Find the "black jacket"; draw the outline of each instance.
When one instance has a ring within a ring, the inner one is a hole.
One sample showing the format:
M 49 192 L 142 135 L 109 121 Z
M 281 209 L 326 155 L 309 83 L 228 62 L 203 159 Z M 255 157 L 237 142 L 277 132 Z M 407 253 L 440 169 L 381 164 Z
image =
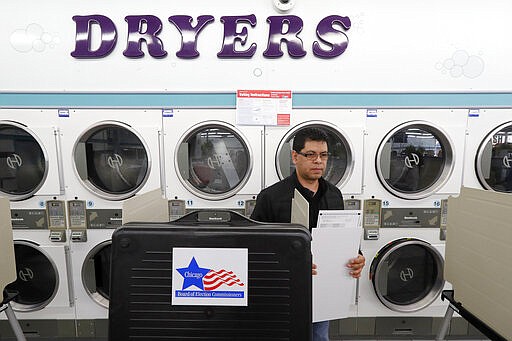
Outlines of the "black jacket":
M 319 210 L 338 210 L 344 208 L 343 199 L 341 192 L 336 186 L 321 178 L 319 180 L 319 189 L 316 195 L 312 197 L 311 192 L 299 183 L 295 171 L 292 175 L 261 191 L 257 198 L 256 205 L 251 215 L 251 219 L 264 222 L 277 223 L 289 223 L 291 220 L 291 204 L 294 193 L 294 189 L 297 188 L 310 204 L 309 207 L 310 227 L 316 227 Z

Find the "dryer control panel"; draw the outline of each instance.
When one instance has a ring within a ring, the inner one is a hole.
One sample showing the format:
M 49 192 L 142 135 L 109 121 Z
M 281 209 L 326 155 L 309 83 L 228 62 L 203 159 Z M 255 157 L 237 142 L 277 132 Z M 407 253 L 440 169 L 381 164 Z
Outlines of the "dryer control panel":
M 169 219 L 169 221 L 173 221 L 182 217 L 186 214 L 186 205 L 185 200 L 174 199 L 168 201 Z
M 69 227 L 71 231 L 71 238 L 70 236 L 72 242 L 87 242 L 87 238 L 86 209 L 86 202 L 82 200 L 71 200 L 67 202 L 68 208 Z
M 53 242 L 66 242 L 66 215 L 65 202 L 60 200 L 48 200 L 46 203 L 47 216 L 48 222 L 48 227 L 50 231 L 50 240 Z
M 440 228 L 441 220 L 441 208 L 382 208 L 382 228 Z
M 361 200 L 357 199 L 347 199 L 345 200 L 344 201 L 344 206 L 345 210 L 361 210 Z
M 363 218 L 364 240 L 375 240 L 379 239 L 379 229 L 381 226 L 381 213 L 382 201 L 378 199 L 368 199 L 364 201 L 363 213 L 364 219 Z

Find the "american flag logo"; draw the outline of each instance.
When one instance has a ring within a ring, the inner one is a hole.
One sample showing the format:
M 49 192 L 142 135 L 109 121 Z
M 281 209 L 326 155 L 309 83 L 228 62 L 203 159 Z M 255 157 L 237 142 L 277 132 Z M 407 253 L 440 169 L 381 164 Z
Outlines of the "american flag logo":
M 217 271 L 211 269 L 203 278 L 203 282 L 204 290 L 210 291 L 218 288 L 224 284 L 230 287 L 236 285 L 240 286 L 244 286 L 244 284 L 232 271 L 228 271 L 224 269 Z

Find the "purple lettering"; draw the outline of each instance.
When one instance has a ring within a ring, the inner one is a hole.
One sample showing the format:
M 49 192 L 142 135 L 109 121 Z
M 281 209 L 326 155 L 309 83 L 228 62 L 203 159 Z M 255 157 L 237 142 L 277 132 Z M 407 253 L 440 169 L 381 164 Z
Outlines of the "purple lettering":
M 72 17 L 76 27 L 75 48 L 70 55 L 75 58 L 102 58 L 108 56 L 115 48 L 117 41 L 117 31 L 114 22 L 105 15 L 97 15 L 76 16 Z M 163 28 L 162 21 L 155 15 L 129 15 L 124 18 L 127 23 L 127 45 L 122 55 L 129 58 L 141 58 L 145 56 L 142 46 L 145 42 L 148 53 L 154 58 L 163 58 L 167 56 L 163 42 L 159 37 Z M 303 21 L 300 17 L 293 15 L 269 16 L 267 20 L 269 27 L 267 47 L 262 55 L 266 58 L 281 58 L 284 53 L 282 48 L 283 42 L 291 58 L 303 58 L 307 53 L 303 46 L 303 41 L 299 36 L 304 26 Z M 224 27 L 222 47 L 217 54 L 217 58 L 252 58 L 257 51 L 257 44 L 249 42 L 248 37 L 249 29 L 256 27 L 257 17 L 253 14 L 238 16 L 221 16 L 220 21 Z M 319 58 L 330 59 L 340 56 L 346 51 L 349 41 L 347 32 L 351 27 L 351 21 L 349 17 L 337 15 L 329 15 L 320 20 L 316 27 L 317 40 L 312 43 L 313 56 Z M 177 58 L 188 59 L 194 59 L 200 56 L 198 49 L 198 38 L 204 28 L 216 20 L 213 15 L 201 15 L 196 18 L 188 15 L 173 15 L 168 17 L 168 21 L 176 27 L 181 36 L 181 47 L 176 53 Z
M 127 47 L 123 54 L 125 56 L 131 58 L 140 58 L 144 56 L 144 53 L 141 49 L 142 41 L 145 41 L 147 46 L 148 52 L 153 58 L 164 58 L 168 53 L 164 50 L 162 41 L 157 36 L 160 32 L 162 28 L 162 23 L 158 17 L 151 15 L 143 15 L 141 16 L 126 16 L 125 20 L 128 24 L 128 30 Z
M 315 41 L 313 44 L 313 54 L 318 57 L 323 58 L 334 58 L 344 53 L 348 45 L 348 38 L 345 33 L 336 29 L 333 25 L 338 24 L 342 26 L 345 31 L 350 29 L 351 25 L 351 21 L 349 17 L 345 17 L 336 15 L 331 15 L 321 20 L 317 26 L 317 37 L 324 43 L 331 47 L 329 50 L 322 49 L 319 42 Z
M 217 55 L 220 58 L 251 58 L 255 53 L 257 46 L 254 42 L 248 49 L 243 51 L 239 51 L 235 50 L 235 44 L 238 40 L 244 47 L 247 41 L 247 27 L 243 27 L 239 33 L 236 26 L 240 23 L 249 23 L 251 27 L 256 27 L 256 16 L 252 14 L 247 16 L 223 16 L 219 19 L 224 25 L 224 37 L 222 49 Z
M 269 31 L 268 45 L 266 50 L 263 54 L 264 57 L 271 58 L 276 58 L 280 57 L 284 54 L 281 50 L 281 43 L 285 42 L 287 45 L 288 52 L 291 57 L 296 58 L 304 57 L 307 53 L 303 48 L 302 40 L 297 36 L 302 30 L 303 26 L 303 22 L 301 18 L 296 16 L 291 15 L 289 16 L 269 16 L 266 21 L 270 24 Z M 284 28 L 285 24 L 288 27 L 285 33 Z
M 75 50 L 70 55 L 75 58 L 99 58 L 104 57 L 111 53 L 116 44 L 117 36 L 116 28 L 112 20 L 105 16 L 101 15 L 91 15 L 87 16 L 73 16 L 72 18 L 76 24 Z M 92 50 L 91 43 L 91 29 L 92 25 L 98 25 L 101 33 L 101 41 L 100 45 L 96 50 Z
M 180 15 L 168 17 L 169 22 L 170 22 L 176 26 L 181 35 L 182 42 L 181 43 L 181 48 L 176 54 L 177 57 L 187 59 L 197 58 L 200 54 L 197 50 L 197 37 L 201 30 L 208 24 L 214 21 L 214 17 L 210 15 L 202 15 L 197 18 L 197 24 L 194 28 L 191 24 L 193 20 L 192 16 Z

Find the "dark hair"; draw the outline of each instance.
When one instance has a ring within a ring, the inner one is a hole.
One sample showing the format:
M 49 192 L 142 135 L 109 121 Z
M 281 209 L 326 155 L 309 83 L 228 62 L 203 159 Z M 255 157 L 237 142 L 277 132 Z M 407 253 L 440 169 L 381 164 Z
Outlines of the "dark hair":
M 300 130 L 295 134 L 293 141 L 293 148 L 296 152 L 300 152 L 304 147 L 307 140 L 316 141 L 321 141 L 326 142 L 328 141 L 328 137 L 324 130 L 314 127 L 308 127 Z

